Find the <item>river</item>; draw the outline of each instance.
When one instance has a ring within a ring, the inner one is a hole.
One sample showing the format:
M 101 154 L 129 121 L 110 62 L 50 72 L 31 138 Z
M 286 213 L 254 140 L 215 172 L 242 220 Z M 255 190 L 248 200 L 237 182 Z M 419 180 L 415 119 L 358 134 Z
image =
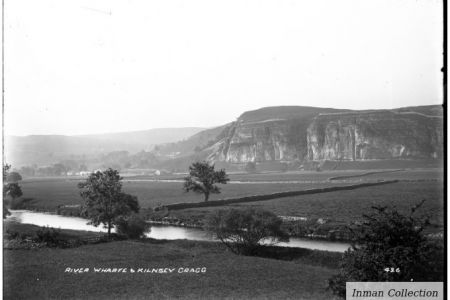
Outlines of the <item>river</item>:
M 7 221 L 13 221 L 25 224 L 31 224 L 39 226 L 46 226 L 64 229 L 100 232 L 106 232 L 106 229 L 101 226 L 97 227 L 87 224 L 88 220 L 77 217 L 64 216 L 48 213 L 36 212 L 24 210 L 10 210 L 11 215 L 7 217 Z M 146 236 L 150 238 L 172 240 L 181 239 L 205 241 L 214 241 L 214 239 L 204 231 L 198 228 L 191 228 L 167 225 L 152 225 L 151 230 Z M 277 246 L 303 248 L 337 252 L 343 252 L 351 246 L 347 243 L 305 239 L 299 238 L 290 238 L 290 241 L 286 243 L 278 243 Z

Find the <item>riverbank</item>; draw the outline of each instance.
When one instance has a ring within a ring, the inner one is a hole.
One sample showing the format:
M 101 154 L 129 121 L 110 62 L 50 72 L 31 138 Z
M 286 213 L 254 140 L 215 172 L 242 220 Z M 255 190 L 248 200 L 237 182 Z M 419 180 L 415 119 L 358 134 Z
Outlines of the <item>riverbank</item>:
M 218 243 L 180 240 L 176 241 L 148 240 L 118 241 L 66 249 L 4 250 L 4 299 L 56 298 L 61 299 L 115 299 L 119 298 L 146 299 L 180 298 L 185 299 L 214 298 L 228 298 L 245 299 L 258 298 L 281 299 L 334 299 L 326 289 L 327 279 L 337 272 L 336 268 L 342 254 L 329 252 L 304 249 L 281 249 L 282 253 L 275 253 L 269 249 L 261 257 L 239 256 L 227 251 L 225 247 Z M 95 272 L 94 268 L 106 270 L 104 273 Z M 84 271 L 78 274 L 75 269 Z M 174 269 L 173 273 L 165 269 Z M 143 269 L 138 274 L 137 269 Z
M 325 218 L 312 218 L 285 216 L 280 216 L 283 220 L 282 227 L 287 232 L 291 239 L 297 239 L 337 243 L 351 243 L 353 237 L 348 227 L 349 223 L 339 222 Z M 148 209 L 141 210 L 141 214 L 149 223 L 155 227 L 174 227 L 183 228 L 187 231 L 190 236 L 196 236 L 194 230 L 203 230 L 203 221 L 208 214 L 216 207 L 207 209 L 191 209 L 162 212 L 154 212 Z M 48 225 L 56 228 L 71 225 L 66 229 L 78 229 L 90 231 L 102 231 L 102 227 L 87 226 L 88 219 L 80 217 L 80 214 L 76 211 L 77 207 L 69 207 L 70 211 L 58 210 L 55 212 L 42 211 L 41 209 L 12 211 L 16 213 L 20 212 L 25 214 L 28 223 L 44 226 Z M 426 230 L 426 234 L 442 234 L 442 227 L 431 224 Z M 182 239 L 185 238 L 185 233 L 174 233 Z M 246 206 L 235 206 L 234 208 L 241 209 L 245 209 Z M 164 232 L 158 232 L 158 238 L 162 238 Z M 57 220 L 59 216 L 66 218 L 62 220 Z M 76 226 L 71 220 L 75 220 Z M 32 217 L 33 213 L 37 216 Z M 199 239 L 204 241 L 204 238 Z
M 25 211 L 12 211 L 10 216 L 5 220 L 4 224 L 14 223 L 29 224 L 33 224 L 39 226 L 47 226 L 59 229 L 68 229 L 80 231 L 105 233 L 106 229 L 101 226 L 96 227 L 88 224 L 88 220 L 76 217 L 61 216 L 53 214 L 47 214 Z M 149 232 L 146 233 L 146 237 L 161 240 L 165 239 L 170 240 L 182 239 L 202 241 L 210 241 L 219 242 L 212 235 L 200 228 L 189 228 L 177 226 L 163 225 L 154 225 Z M 341 252 L 347 251 L 351 244 L 335 241 L 331 241 L 300 238 L 291 238 L 288 242 L 278 243 L 278 247 L 299 248 L 304 248 L 330 251 Z
M 345 224 L 335 224 L 331 223 L 327 224 L 324 220 L 310 220 L 302 218 L 283 220 L 282 226 L 291 239 L 305 239 L 313 241 L 351 243 L 351 238 Z M 44 212 L 36 210 L 32 211 L 26 210 L 11 210 L 12 215 L 7 218 L 19 218 L 18 222 L 34 224 L 41 226 L 48 226 L 57 228 L 61 227 L 67 229 L 93 231 L 104 231 L 101 226 L 97 227 L 87 225 L 88 219 L 83 218 L 74 214 L 60 214 L 53 212 Z M 183 214 L 178 217 L 156 217 L 150 212 L 149 214 L 142 212 L 143 217 L 147 219 L 150 224 L 155 226 L 184 228 L 184 231 L 191 231 L 193 232 L 186 232 L 194 238 L 196 235 L 194 231 L 203 231 L 203 221 L 206 215 L 204 214 L 199 215 Z M 180 233 L 174 235 L 182 237 L 186 234 Z M 157 238 L 164 238 L 161 232 Z

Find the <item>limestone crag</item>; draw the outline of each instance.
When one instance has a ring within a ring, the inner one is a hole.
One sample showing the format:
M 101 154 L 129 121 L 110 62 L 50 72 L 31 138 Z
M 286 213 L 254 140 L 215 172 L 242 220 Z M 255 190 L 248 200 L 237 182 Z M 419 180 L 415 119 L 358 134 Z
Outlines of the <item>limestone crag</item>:
M 441 158 L 443 154 L 443 121 L 441 117 L 424 115 L 419 113 L 401 113 L 390 111 L 373 111 L 375 112 L 358 113 L 322 114 L 317 116 L 307 130 L 308 160 L 358 160 L 404 158 Z
M 304 107 L 286 109 L 282 112 L 269 108 L 244 114 L 226 128 L 212 146 L 208 148 L 209 152 L 208 161 L 223 161 L 231 163 L 238 163 L 272 161 L 291 161 L 354 160 L 405 158 L 441 158 L 443 154 L 443 121 L 442 116 L 436 115 L 431 116 L 415 111 L 386 110 L 374 111 L 356 111 L 323 109 Z
M 219 152 L 215 152 L 210 156 L 210 160 L 220 160 L 235 163 L 254 161 L 287 160 L 291 160 L 295 159 L 298 152 L 300 151 L 292 141 L 293 140 L 289 133 L 291 124 L 285 120 L 270 120 L 261 122 L 246 123 L 239 121 L 234 124 L 229 136 L 220 142 L 221 146 Z

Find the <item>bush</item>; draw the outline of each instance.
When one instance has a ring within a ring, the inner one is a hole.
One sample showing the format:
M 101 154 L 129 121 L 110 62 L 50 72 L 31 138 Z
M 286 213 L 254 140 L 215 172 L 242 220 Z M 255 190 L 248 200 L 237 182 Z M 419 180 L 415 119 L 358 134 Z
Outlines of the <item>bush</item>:
M 19 232 L 15 231 L 14 231 L 7 229 L 6 231 L 7 235 L 6 235 L 8 239 L 16 239 L 22 236 L 21 235 Z
M 36 233 L 36 238 L 33 240 L 38 243 L 44 243 L 49 247 L 54 247 L 61 246 L 61 242 L 62 244 L 63 242 L 61 238 L 61 234 L 60 230 L 56 230 L 55 228 L 51 228 L 47 226 L 48 227 L 41 227 Z
M 340 273 L 329 279 L 329 287 L 337 296 L 345 297 L 346 282 L 353 281 L 409 281 L 443 281 L 444 267 L 444 250 L 443 241 L 438 239 L 431 240 L 422 232 L 428 223 L 428 219 L 420 219 L 413 216 L 416 209 L 424 202 L 412 209 L 409 216 L 402 215 L 395 209 L 389 210 L 385 207 L 372 207 L 376 211 L 370 215 L 364 215 L 365 221 L 360 225 L 351 229 L 355 238 L 355 243 L 349 250 L 345 252 L 340 267 Z
M 23 209 L 29 209 L 29 204 L 35 199 L 33 198 L 28 197 L 24 198 L 16 198 L 11 200 L 10 207 L 12 210 Z
M 143 218 L 136 214 L 132 214 L 127 218 L 123 218 L 119 221 L 117 225 L 116 230 L 119 235 L 123 235 L 129 238 L 136 239 L 144 237 L 146 233 L 150 232 L 150 225 Z
M 244 210 L 231 209 L 229 210 L 218 210 L 210 214 L 205 221 L 205 228 L 215 236 L 233 252 L 239 254 L 253 255 L 262 242 L 273 245 L 281 241 L 289 241 L 287 233 L 281 229 L 282 220 L 271 212 L 258 209 L 249 208 Z

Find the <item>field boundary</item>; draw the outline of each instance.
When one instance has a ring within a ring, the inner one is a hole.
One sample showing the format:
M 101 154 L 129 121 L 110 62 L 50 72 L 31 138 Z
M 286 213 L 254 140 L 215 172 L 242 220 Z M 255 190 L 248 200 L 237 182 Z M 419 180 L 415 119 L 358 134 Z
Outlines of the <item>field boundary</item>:
M 251 202 L 270 200 L 278 198 L 313 194 L 320 193 L 324 193 L 345 190 L 351 190 L 366 187 L 376 186 L 388 184 L 395 183 L 399 182 L 399 180 L 390 180 L 388 181 L 381 181 L 368 183 L 364 183 L 351 185 L 320 188 L 292 191 L 280 192 L 268 194 L 260 195 L 256 195 L 234 198 L 204 202 L 184 203 L 178 203 L 166 205 L 154 209 L 157 210 L 161 210 L 165 209 L 172 210 L 178 210 L 190 208 L 212 207 L 238 203 Z
M 340 180 L 351 178 L 354 178 L 368 176 L 376 174 L 392 173 L 397 172 L 405 171 L 405 169 L 397 169 L 395 170 L 377 171 L 363 173 L 358 175 L 349 175 L 332 177 L 328 178 L 329 181 Z

